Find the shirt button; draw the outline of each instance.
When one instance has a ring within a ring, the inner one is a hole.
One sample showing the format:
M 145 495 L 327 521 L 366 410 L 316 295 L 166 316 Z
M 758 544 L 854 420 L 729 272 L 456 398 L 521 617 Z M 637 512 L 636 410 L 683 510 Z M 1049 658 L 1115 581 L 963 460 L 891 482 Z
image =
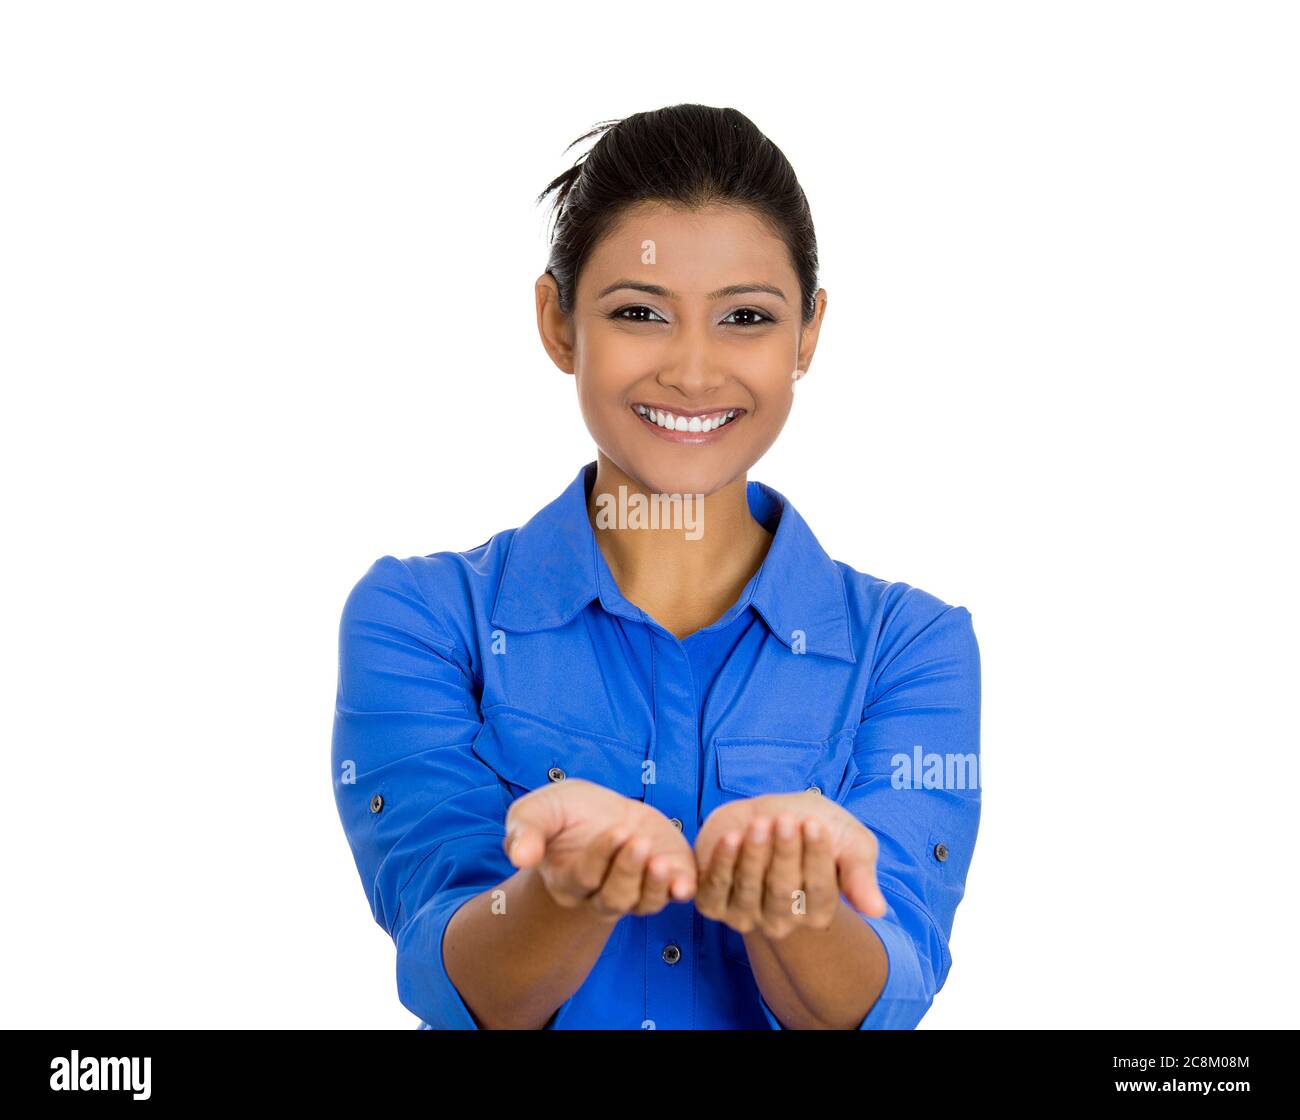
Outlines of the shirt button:
M 553 782 L 560 782 L 565 780 L 566 776 L 565 772 L 560 767 L 551 767 L 547 773 L 548 779 Z
M 946 845 L 942 843 L 937 843 L 934 849 L 934 855 L 937 860 L 941 862 L 946 861 L 949 853 Z
M 681 956 L 681 952 L 677 945 L 669 943 L 662 951 L 662 958 L 667 964 L 672 965 L 678 962 Z
M 673 817 L 670 822 L 674 828 L 680 832 L 683 830 L 683 823 L 680 819 Z
M 822 792 L 819 786 L 813 784 L 808 787 L 807 792 L 811 792 L 820 795 Z
M 381 812 L 384 802 L 382 795 L 376 793 L 372 798 L 370 802 L 370 812 L 375 813 Z

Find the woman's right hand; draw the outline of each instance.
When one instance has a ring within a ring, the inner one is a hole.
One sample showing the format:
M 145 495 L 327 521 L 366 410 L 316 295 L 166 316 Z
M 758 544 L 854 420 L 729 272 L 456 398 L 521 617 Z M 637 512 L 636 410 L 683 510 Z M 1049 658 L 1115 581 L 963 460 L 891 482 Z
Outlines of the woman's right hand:
M 655 808 L 588 781 L 572 778 L 533 791 L 513 802 L 507 815 L 504 849 L 515 868 L 535 868 L 550 895 L 561 908 L 583 907 L 614 922 L 624 915 L 647 915 L 659 912 L 670 900 L 685 901 L 694 896 L 697 881 L 695 856 L 682 834 Z

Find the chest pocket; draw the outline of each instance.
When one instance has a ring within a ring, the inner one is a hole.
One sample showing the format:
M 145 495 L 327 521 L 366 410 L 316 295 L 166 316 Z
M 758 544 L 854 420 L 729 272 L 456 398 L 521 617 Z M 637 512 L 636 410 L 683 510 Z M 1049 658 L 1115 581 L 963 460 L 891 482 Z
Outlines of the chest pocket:
M 857 774 L 852 752 L 856 729 L 851 727 L 825 739 L 805 740 L 753 736 L 737 737 L 719 737 L 714 740 L 719 788 L 724 791 L 746 797 L 816 790 L 838 802 L 842 801 Z
M 752 736 L 715 738 L 714 744 L 721 801 L 772 794 L 796 793 L 814 789 L 842 804 L 859 772 L 852 754 L 857 728 L 849 728 L 825 739 L 807 740 Z M 749 966 L 743 935 L 720 923 L 718 929 L 722 953 L 736 963 Z
M 632 799 L 645 800 L 643 776 L 647 751 L 626 740 L 559 725 L 527 712 L 504 705 L 493 705 L 483 710 L 484 726 L 470 748 L 502 781 L 506 804 L 526 793 L 558 781 L 577 778 L 596 783 Z

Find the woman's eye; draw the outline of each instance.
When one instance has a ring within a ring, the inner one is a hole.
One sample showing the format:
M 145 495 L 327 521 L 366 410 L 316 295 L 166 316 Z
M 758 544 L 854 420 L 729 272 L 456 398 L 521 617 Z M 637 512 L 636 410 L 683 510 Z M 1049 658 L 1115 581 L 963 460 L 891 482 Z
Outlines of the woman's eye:
M 618 309 L 608 315 L 608 319 L 638 323 L 665 322 L 668 321 L 646 305 L 630 305 Z M 760 326 L 778 321 L 766 313 L 753 308 L 739 308 L 722 320 L 724 325 L 747 327 Z M 736 316 L 743 317 L 735 320 Z
M 665 321 L 652 310 L 644 305 L 633 305 L 615 310 L 608 318 L 634 322 L 642 322 Z M 654 315 L 656 319 L 645 318 L 639 313 L 645 313 L 649 315 Z M 626 313 L 634 313 L 629 317 Z
M 752 308 L 741 308 L 732 313 L 723 320 L 724 323 L 733 316 L 737 315 L 754 316 L 758 316 L 757 320 L 751 319 L 747 321 L 730 324 L 728 325 L 752 326 L 756 326 L 776 321 L 764 313 Z

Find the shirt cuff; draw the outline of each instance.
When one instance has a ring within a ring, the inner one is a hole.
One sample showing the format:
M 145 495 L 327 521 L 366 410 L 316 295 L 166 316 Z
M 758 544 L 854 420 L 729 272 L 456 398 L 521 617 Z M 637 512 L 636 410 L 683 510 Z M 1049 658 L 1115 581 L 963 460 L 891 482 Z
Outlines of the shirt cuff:
M 461 905 L 483 892 L 483 888 L 472 887 L 445 892 L 427 903 L 397 937 L 397 983 L 399 998 L 403 1005 L 420 1017 L 419 1030 L 475 1030 L 480 1029 L 447 972 L 442 955 L 442 946 L 448 924 Z M 573 1001 L 571 996 L 554 1013 L 544 1029 L 554 1029 L 557 1020 Z
M 933 996 L 925 982 L 914 942 L 903 928 L 887 917 L 878 918 L 859 915 L 877 934 L 885 948 L 888 968 L 886 982 L 874 1005 L 856 1029 L 861 1030 L 904 1030 L 916 1028 L 932 1002 Z M 759 990 L 761 1008 L 772 1029 L 784 1029 Z
M 398 998 L 406 1008 L 421 1018 L 420 1029 L 459 1029 L 478 1030 L 478 1026 L 448 974 L 443 961 L 442 946 L 446 928 L 455 912 L 467 901 L 483 892 L 483 887 L 468 887 L 441 893 L 424 905 L 396 937 Z

